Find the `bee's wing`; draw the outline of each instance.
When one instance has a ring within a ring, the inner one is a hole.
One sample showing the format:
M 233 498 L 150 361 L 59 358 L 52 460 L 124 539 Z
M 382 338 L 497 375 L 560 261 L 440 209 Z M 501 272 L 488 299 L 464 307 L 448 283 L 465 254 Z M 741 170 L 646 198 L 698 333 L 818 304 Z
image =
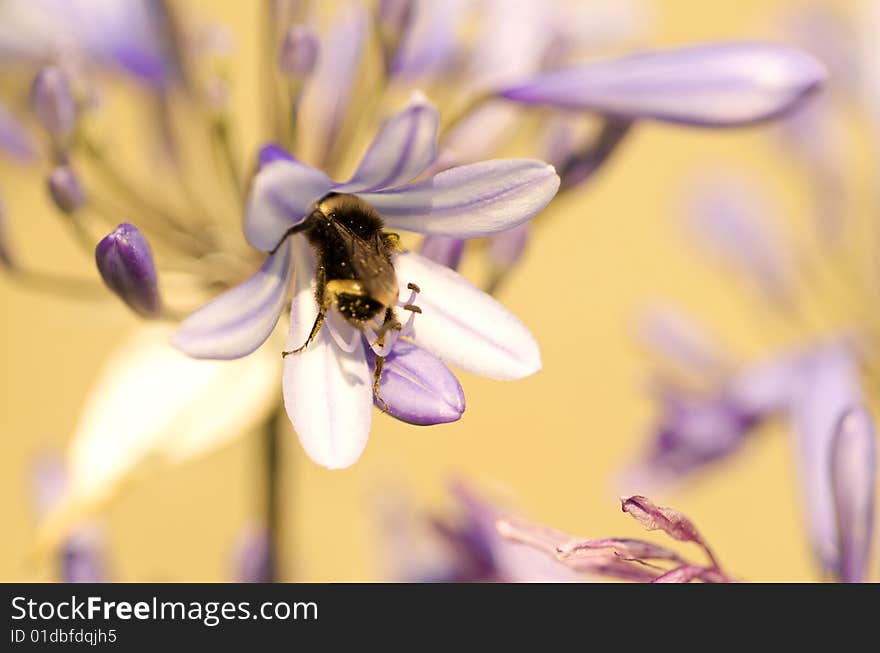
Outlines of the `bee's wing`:
M 381 232 L 377 232 L 368 238 L 360 238 L 342 224 L 333 222 L 346 248 L 357 278 L 362 284 L 369 295 L 386 306 L 391 306 L 396 302 L 398 294 L 398 285 L 396 275 L 392 264 L 390 263 Z

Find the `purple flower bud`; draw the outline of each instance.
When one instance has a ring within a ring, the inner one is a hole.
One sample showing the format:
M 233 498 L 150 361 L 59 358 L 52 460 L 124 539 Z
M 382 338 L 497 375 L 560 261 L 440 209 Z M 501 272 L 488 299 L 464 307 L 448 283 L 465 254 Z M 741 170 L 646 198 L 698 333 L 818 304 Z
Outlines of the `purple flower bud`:
M 63 212 L 69 214 L 73 213 L 83 206 L 86 200 L 85 193 L 74 170 L 68 165 L 57 166 L 50 174 L 47 183 L 49 192 L 56 206 Z
M 8 269 L 13 269 L 15 265 L 11 252 L 10 244 L 6 228 L 5 213 L 5 208 L 1 200 L 0 203 L 0 265 Z
M 385 360 L 379 391 L 380 398 L 387 404 L 389 414 L 405 422 L 417 425 L 431 425 L 458 421 L 465 410 L 465 398 L 458 380 L 442 361 L 418 346 L 399 339 Z M 375 356 L 369 351 L 371 369 L 375 367 Z M 376 403 L 381 409 L 382 405 L 377 399 Z
M 143 235 L 133 224 L 123 223 L 98 243 L 95 254 L 97 267 L 107 286 L 114 292 L 133 310 L 144 317 L 157 317 L 162 310 L 157 281 L 157 276 L 150 247 Z
M 33 109 L 42 125 L 54 139 L 66 140 L 73 132 L 76 125 L 77 115 L 77 107 L 67 74 L 60 68 L 53 66 L 43 67 L 34 80 L 31 91 L 31 101 Z
M 863 582 L 866 575 L 873 532 L 875 482 L 876 478 L 876 434 L 870 415 L 863 408 L 856 408 L 846 412 L 839 421 L 831 450 L 831 479 L 834 498 L 838 537 L 838 563 L 835 570 L 841 582 Z
M 458 268 L 462 257 L 465 240 L 442 236 L 435 236 L 431 235 L 424 238 L 419 251 L 421 255 L 431 260 L 446 266 L 454 270 Z
M 319 51 L 319 41 L 317 33 L 312 27 L 301 25 L 291 27 L 286 33 L 279 48 L 278 65 L 282 72 L 291 77 L 297 77 L 301 78 L 310 75 L 315 65 Z

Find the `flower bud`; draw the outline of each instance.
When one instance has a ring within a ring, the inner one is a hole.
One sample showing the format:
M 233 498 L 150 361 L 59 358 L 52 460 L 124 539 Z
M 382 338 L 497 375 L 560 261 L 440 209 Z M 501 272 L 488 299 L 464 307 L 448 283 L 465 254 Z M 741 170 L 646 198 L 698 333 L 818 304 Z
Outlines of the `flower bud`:
M 85 193 L 74 170 L 68 165 L 57 166 L 50 174 L 47 183 L 49 192 L 55 205 L 64 213 L 71 214 L 83 206 L 86 200 Z
M 297 25 L 290 28 L 285 35 L 280 47 L 278 59 L 278 65 L 282 72 L 291 77 L 306 77 L 313 71 L 319 51 L 319 42 L 317 34 L 313 28 L 301 25 Z
M 122 299 L 132 310 L 145 317 L 157 317 L 162 310 L 157 281 L 157 276 L 150 246 L 137 227 L 128 223 L 123 223 L 98 243 L 95 253 L 97 267 L 106 285 Z
M 379 387 L 379 395 L 386 405 L 381 404 L 378 399 L 374 402 L 378 407 L 386 408 L 390 415 L 404 422 L 417 425 L 431 425 L 458 421 L 465 410 L 465 398 L 458 380 L 442 361 L 426 351 L 409 342 L 398 340 L 385 360 Z M 375 369 L 375 357 L 369 349 L 368 356 L 371 368 Z
M 54 139 L 65 140 L 70 137 L 76 125 L 77 115 L 77 107 L 68 77 L 64 71 L 54 66 L 43 67 L 34 80 L 31 91 L 31 101 L 33 109 L 42 125 Z

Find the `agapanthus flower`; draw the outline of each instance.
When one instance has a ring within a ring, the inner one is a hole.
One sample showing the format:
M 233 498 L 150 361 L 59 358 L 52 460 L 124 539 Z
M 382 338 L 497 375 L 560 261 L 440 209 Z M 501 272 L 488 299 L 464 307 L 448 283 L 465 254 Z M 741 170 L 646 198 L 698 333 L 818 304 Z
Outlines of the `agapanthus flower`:
M 860 294 L 866 291 L 856 274 L 843 284 L 816 274 L 819 264 L 852 270 L 852 252 L 829 247 L 820 224 L 816 225 L 822 246 L 819 251 L 796 249 L 796 243 L 776 237 L 769 211 L 743 212 L 742 206 L 761 206 L 751 199 L 748 184 L 715 185 L 716 221 L 704 221 L 704 227 L 717 226 L 717 215 L 727 216 L 714 240 L 727 254 L 738 272 L 766 301 L 770 317 L 791 328 L 808 312 L 821 318 L 818 330 L 810 319 L 800 341 L 776 346 L 753 363 L 735 363 L 732 353 L 691 355 L 685 346 L 681 361 L 693 360 L 690 371 L 703 385 L 699 393 L 677 390 L 663 396 L 661 426 L 653 432 L 647 455 L 636 466 L 637 476 L 630 475 L 626 484 L 677 481 L 705 467 L 708 462 L 720 462 L 738 450 L 748 436 L 770 420 L 782 420 L 788 424 L 801 484 L 802 508 L 810 545 L 821 570 L 838 580 L 864 577 L 865 541 L 873 516 L 867 497 L 875 463 L 866 441 L 873 430 L 870 415 L 861 408 L 869 401 L 862 375 L 874 366 L 870 352 L 872 335 L 870 319 L 860 309 Z M 861 423 L 853 439 L 864 456 L 860 464 L 851 464 L 852 486 L 841 485 L 845 456 L 837 447 L 842 422 L 856 410 L 860 416 L 845 423 Z M 724 360 L 721 366 L 701 364 L 701 360 Z M 824 296 L 829 302 L 823 310 L 816 311 Z M 802 296 L 801 287 L 808 288 L 809 297 Z
M 315 301 L 316 267 L 315 255 L 301 234 L 287 235 L 307 219 L 317 203 L 331 193 L 354 195 L 376 210 L 390 228 L 462 238 L 486 235 L 516 226 L 534 216 L 553 196 L 560 183 L 552 167 L 535 160 L 494 160 L 446 170 L 420 182 L 412 182 L 433 162 L 439 116 L 434 108 L 418 96 L 403 110 L 385 121 L 349 182 L 334 182 L 322 172 L 270 148 L 263 151 L 263 165 L 255 177 L 245 214 L 245 234 L 252 246 L 272 252 L 258 274 L 209 303 L 184 321 L 173 341 L 180 350 L 199 358 L 237 358 L 251 353 L 267 339 L 283 311 L 294 271 L 289 350 L 306 344 L 318 309 Z M 425 394 L 440 398 L 444 414 L 434 421 L 447 421 L 465 408 L 459 385 L 440 361 L 498 380 L 526 377 L 541 368 L 537 344 L 516 317 L 454 272 L 409 251 L 394 255 L 393 264 L 400 287 L 400 306 L 419 304 L 420 315 L 412 315 L 401 335 L 406 341 L 379 344 L 368 335 L 382 325 L 365 324 L 362 333 L 331 310 L 326 326 L 304 350 L 284 359 L 284 393 L 286 409 L 305 449 L 316 462 L 331 468 L 347 467 L 359 459 L 370 428 L 373 399 L 369 351 L 385 357 L 389 377 L 378 389 L 390 414 L 415 423 L 426 423 L 415 397 Z

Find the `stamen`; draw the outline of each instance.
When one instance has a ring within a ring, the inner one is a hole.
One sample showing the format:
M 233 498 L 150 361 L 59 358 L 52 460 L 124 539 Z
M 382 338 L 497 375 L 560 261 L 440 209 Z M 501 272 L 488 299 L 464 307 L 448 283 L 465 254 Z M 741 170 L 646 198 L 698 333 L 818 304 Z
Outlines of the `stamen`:
M 337 318 L 335 313 L 330 312 L 325 323 L 334 341 L 339 348 L 346 353 L 352 353 L 356 350 L 360 334 L 355 330 L 351 328 L 351 339 L 349 343 L 345 341 L 336 323 Z

